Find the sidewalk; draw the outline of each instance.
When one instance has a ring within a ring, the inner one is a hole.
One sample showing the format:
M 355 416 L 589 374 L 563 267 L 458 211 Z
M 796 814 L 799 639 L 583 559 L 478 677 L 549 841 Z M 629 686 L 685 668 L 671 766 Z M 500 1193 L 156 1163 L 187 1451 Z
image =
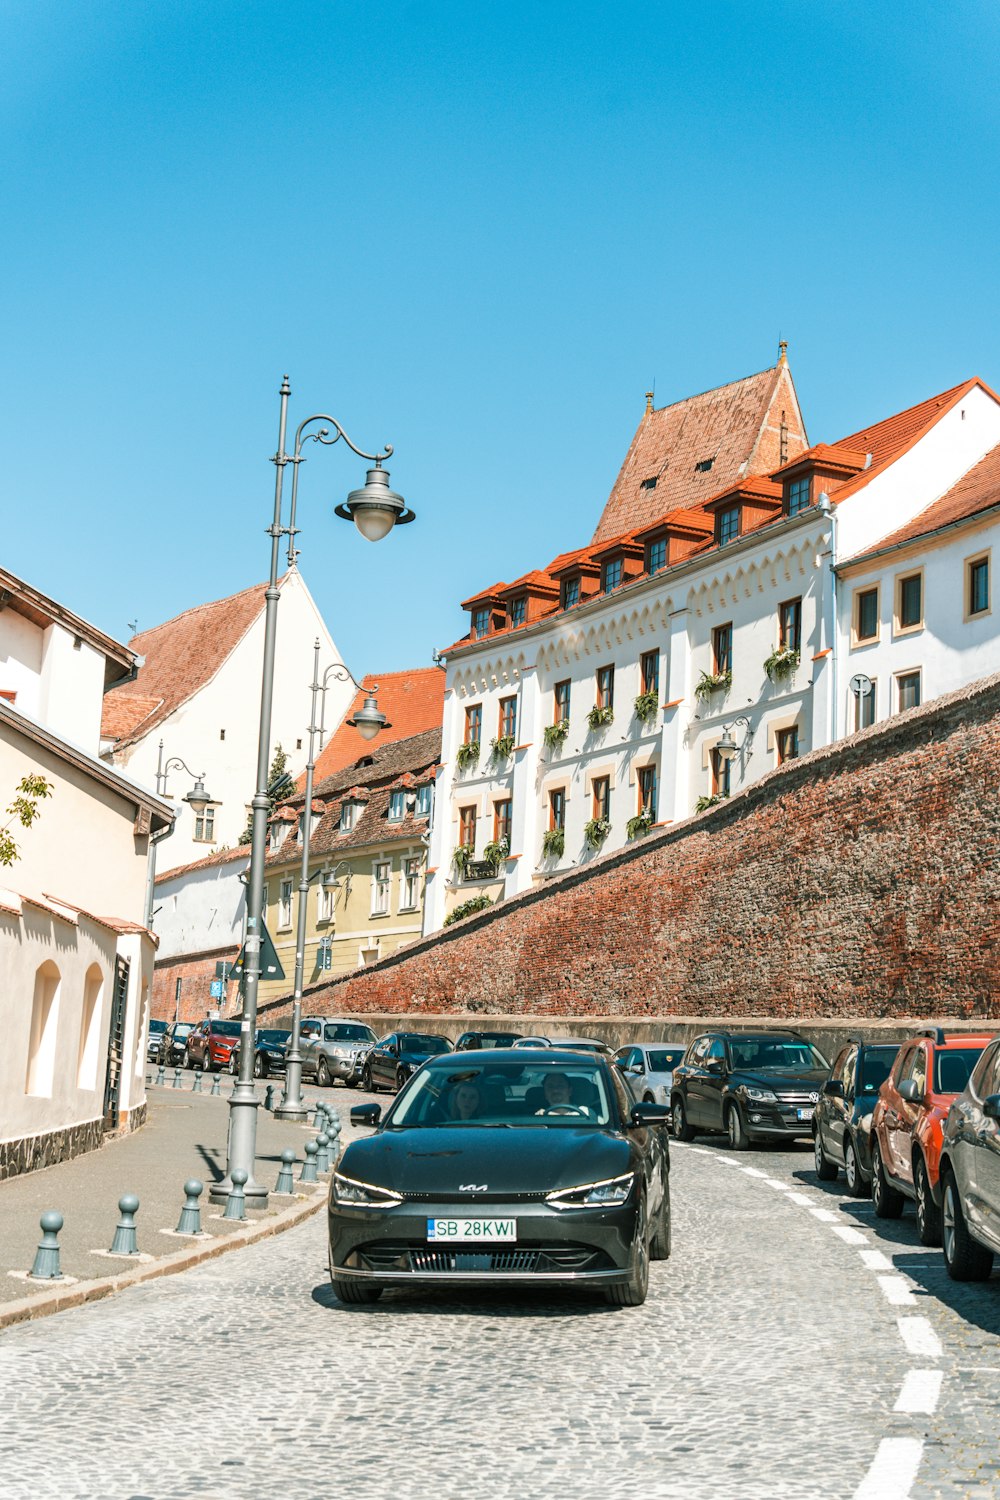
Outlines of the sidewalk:
M 141 1202 L 136 1217 L 138 1246 L 141 1256 L 162 1259 L 209 1243 L 160 1232 L 175 1229 L 184 1203 L 183 1183 L 191 1176 L 200 1179 L 205 1189 L 200 1198 L 202 1231 L 213 1237 L 230 1236 L 248 1226 L 220 1219 L 223 1206 L 209 1202 L 209 1186 L 225 1174 L 230 1084 L 226 1078 L 221 1098 L 191 1092 L 192 1073 L 185 1073 L 183 1088 L 149 1086 L 147 1123 L 137 1131 L 69 1161 L 0 1182 L 0 1306 L 59 1285 L 18 1279 L 7 1272 L 30 1270 L 40 1236 L 39 1215 L 54 1208 L 66 1221 L 59 1237 L 63 1275 L 88 1281 L 126 1274 L 136 1261 L 94 1254 L 109 1249 L 118 1219 L 117 1200 L 126 1192 L 134 1192 Z M 325 1196 L 325 1178 L 318 1188 L 298 1183 L 306 1140 L 315 1139 L 315 1132 L 300 1125 L 278 1121 L 261 1107 L 258 1112 L 256 1177 L 270 1192 L 267 1209 L 247 1212 L 247 1222 L 258 1223 Z M 273 1195 L 283 1148 L 295 1149 L 295 1197 Z M 343 1091 L 327 1091 L 320 1096 L 340 1114 L 344 1144 L 353 1134 Z M 311 1121 L 315 1096 L 309 1096 Z

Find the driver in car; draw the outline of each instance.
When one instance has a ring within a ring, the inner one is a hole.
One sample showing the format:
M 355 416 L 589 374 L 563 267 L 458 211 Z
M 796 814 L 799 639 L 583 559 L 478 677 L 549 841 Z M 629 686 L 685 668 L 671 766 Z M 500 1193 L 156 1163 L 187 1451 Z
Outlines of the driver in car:
M 571 1081 L 567 1075 L 561 1072 L 547 1072 L 543 1081 L 544 1106 L 536 1111 L 536 1114 L 544 1114 L 551 1110 L 565 1109 L 587 1114 L 592 1113 L 584 1106 L 575 1104 L 572 1095 Z

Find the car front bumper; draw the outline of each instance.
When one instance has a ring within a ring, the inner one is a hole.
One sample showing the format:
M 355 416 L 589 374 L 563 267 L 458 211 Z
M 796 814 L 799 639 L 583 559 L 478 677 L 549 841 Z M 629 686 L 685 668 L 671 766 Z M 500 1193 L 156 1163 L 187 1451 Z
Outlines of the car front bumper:
M 777 1139 L 786 1138 L 812 1138 L 814 1109 L 807 1105 L 808 1113 L 806 1118 L 800 1119 L 798 1113 L 799 1107 L 787 1108 L 763 1105 L 740 1101 L 740 1105 L 747 1131 L 752 1135 Z
M 369 1281 L 384 1285 L 496 1284 L 548 1282 L 602 1286 L 620 1285 L 629 1279 L 636 1214 L 634 1201 L 614 1208 L 554 1210 L 542 1201 L 457 1203 L 412 1200 L 388 1210 L 346 1209 L 330 1203 L 328 1214 L 331 1271 L 336 1278 Z M 474 1216 L 492 1219 L 517 1219 L 517 1240 L 512 1242 L 428 1242 L 427 1220 Z

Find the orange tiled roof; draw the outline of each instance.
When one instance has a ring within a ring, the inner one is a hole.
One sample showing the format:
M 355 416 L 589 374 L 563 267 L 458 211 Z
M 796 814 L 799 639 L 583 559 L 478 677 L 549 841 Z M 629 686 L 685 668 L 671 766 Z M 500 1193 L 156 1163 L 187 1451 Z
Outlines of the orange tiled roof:
M 440 729 L 443 717 L 445 674 L 438 666 L 386 674 L 367 674 L 362 681 L 362 690 L 356 696 L 342 722 L 316 761 L 314 780 L 316 787 L 326 778 L 354 764 L 360 757 L 372 753 L 372 749 L 403 740 L 432 729 Z M 378 706 L 390 722 L 391 728 L 382 730 L 374 742 L 368 741 L 346 723 L 363 704 L 364 698 L 377 683 Z M 299 778 L 299 785 L 304 788 L 304 775 Z
M 218 851 L 190 863 L 156 872 L 156 883 L 184 874 L 205 868 L 237 860 L 249 862 L 251 850 L 250 845 L 246 844 Z
M 886 536 L 859 557 L 926 536 L 950 524 L 972 518 L 983 511 L 1000 504 L 1000 444 L 998 444 L 955 485 L 906 524 Z
M 834 446 L 872 454 L 871 463 L 865 470 L 836 489 L 830 497 L 838 503 L 866 485 L 872 477 L 898 458 L 932 427 L 938 419 L 976 386 L 984 384 L 975 377 L 867 428 L 849 435 L 838 441 Z
M 263 610 L 265 585 L 260 584 L 224 599 L 196 606 L 171 620 L 134 636 L 129 647 L 145 660 L 134 681 L 115 686 L 105 695 L 102 719 L 102 736 L 126 743 L 146 735 L 211 680 Z M 149 709 L 151 700 L 159 700 L 156 707 Z
M 794 456 L 808 445 L 790 372 L 784 358 L 774 367 L 657 410 L 649 407 L 640 422 L 592 539 L 595 544 L 624 531 L 641 529 L 676 507 L 692 508 L 748 474 L 769 473 L 781 459 L 781 419 L 784 412 L 786 452 Z M 643 487 L 651 479 L 656 479 L 655 487 Z M 711 460 L 710 469 L 696 467 Z

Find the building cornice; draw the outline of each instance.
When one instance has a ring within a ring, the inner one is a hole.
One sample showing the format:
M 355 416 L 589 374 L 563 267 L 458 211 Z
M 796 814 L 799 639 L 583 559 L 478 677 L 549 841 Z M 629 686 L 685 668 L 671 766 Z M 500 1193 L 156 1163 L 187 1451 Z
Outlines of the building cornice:
M 39 625 L 57 623 L 74 635 L 79 637 L 121 669 L 111 680 L 116 680 L 131 675 L 136 667 L 137 658 L 133 651 L 5 569 L 0 568 L 0 608 L 10 608 Z

